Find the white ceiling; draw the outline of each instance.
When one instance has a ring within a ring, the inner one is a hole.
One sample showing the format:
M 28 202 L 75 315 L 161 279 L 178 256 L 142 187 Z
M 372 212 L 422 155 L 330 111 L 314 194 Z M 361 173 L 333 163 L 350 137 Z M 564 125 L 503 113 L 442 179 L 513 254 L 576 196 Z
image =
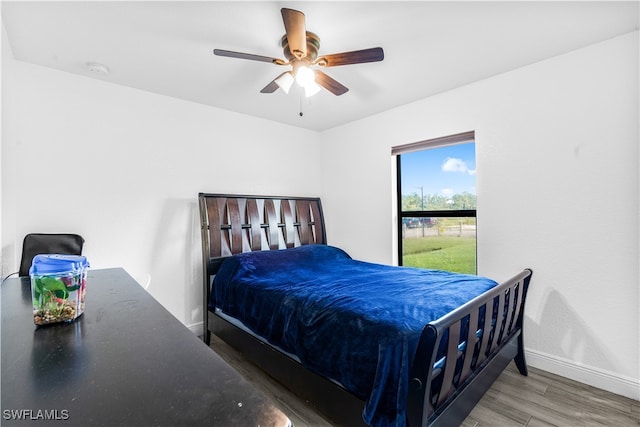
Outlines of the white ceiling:
M 106 2 L 80 1 L 60 2 L 2 1 L 2 18 L 13 54 L 16 59 L 118 84 L 318 131 L 327 129 L 632 31 L 639 29 L 639 1 L 499 2 L 471 1 L 346 2 L 211 1 L 142 1 Z M 381 46 L 386 57 L 382 62 L 327 68 L 327 73 L 351 90 L 338 98 L 325 90 L 308 100 L 295 93 L 260 94 L 260 89 L 287 68 L 267 63 L 215 56 L 212 51 L 216 48 L 280 58 L 285 58 L 279 43 L 284 31 L 280 10 L 283 6 L 305 12 L 307 29 L 321 37 L 320 55 Z M 110 71 L 107 76 L 87 70 L 86 62 L 96 62 L 106 65 Z

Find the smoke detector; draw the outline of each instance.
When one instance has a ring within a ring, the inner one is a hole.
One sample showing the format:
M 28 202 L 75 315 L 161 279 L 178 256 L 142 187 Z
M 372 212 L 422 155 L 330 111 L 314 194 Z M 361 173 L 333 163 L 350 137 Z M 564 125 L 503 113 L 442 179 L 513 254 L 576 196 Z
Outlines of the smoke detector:
M 108 75 L 109 71 L 108 67 L 102 64 L 94 62 L 87 62 L 86 65 L 88 71 L 93 74 L 104 75 Z

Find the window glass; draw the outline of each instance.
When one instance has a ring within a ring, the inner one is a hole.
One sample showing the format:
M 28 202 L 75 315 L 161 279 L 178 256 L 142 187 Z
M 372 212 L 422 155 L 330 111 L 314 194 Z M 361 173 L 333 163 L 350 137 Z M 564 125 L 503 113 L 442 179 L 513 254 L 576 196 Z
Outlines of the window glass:
M 399 228 L 399 258 L 402 265 L 437 269 L 472 274 L 476 274 L 476 183 L 475 142 L 464 143 L 414 151 L 398 155 L 399 216 L 401 220 Z

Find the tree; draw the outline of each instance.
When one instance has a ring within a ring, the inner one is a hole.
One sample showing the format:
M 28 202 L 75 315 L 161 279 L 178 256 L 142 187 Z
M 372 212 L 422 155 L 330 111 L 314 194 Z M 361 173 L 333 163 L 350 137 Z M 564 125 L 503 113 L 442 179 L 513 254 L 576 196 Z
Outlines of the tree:
M 420 197 L 417 193 L 413 193 L 409 195 L 403 195 L 402 198 L 401 205 L 403 211 L 416 211 L 421 210 L 421 205 Z
M 424 206 L 424 210 L 471 210 L 476 209 L 476 195 L 468 192 L 460 193 L 449 197 L 443 195 L 433 194 L 435 195 L 427 194 L 424 196 L 424 200 L 420 201 L 420 197 L 416 192 L 409 195 L 402 195 L 401 205 L 403 211 L 418 211 L 423 210 L 422 206 Z

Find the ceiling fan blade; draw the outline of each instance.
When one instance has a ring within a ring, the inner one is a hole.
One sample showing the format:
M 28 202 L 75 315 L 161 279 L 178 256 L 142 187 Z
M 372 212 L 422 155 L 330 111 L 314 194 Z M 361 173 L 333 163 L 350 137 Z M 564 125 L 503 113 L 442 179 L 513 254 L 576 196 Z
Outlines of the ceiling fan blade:
M 281 59 L 264 56 L 231 51 L 218 49 L 214 49 L 214 54 L 218 56 L 222 56 L 234 58 L 251 60 L 265 62 L 273 63 L 279 65 L 284 65 L 285 61 Z
M 384 52 L 382 48 L 377 47 L 368 49 L 325 55 L 319 58 L 315 61 L 318 65 L 328 67 L 347 65 L 371 62 L 376 62 L 384 60 Z
M 347 92 L 349 89 L 322 71 L 320 70 L 314 70 L 316 83 L 323 87 L 335 95 L 339 96 Z
M 299 59 L 304 58 L 307 54 L 306 28 L 305 25 L 305 16 L 302 12 L 295 10 L 282 7 L 281 12 L 284 24 L 290 52 L 295 57 Z
M 278 85 L 276 81 L 285 74 L 289 73 L 289 71 L 285 71 L 279 75 L 264 87 L 260 92 L 261 93 L 272 93 L 279 89 L 280 86 Z
M 273 80 L 260 91 L 260 93 L 272 93 L 276 91 L 279 87 L 275 82 L 275 80 Z

